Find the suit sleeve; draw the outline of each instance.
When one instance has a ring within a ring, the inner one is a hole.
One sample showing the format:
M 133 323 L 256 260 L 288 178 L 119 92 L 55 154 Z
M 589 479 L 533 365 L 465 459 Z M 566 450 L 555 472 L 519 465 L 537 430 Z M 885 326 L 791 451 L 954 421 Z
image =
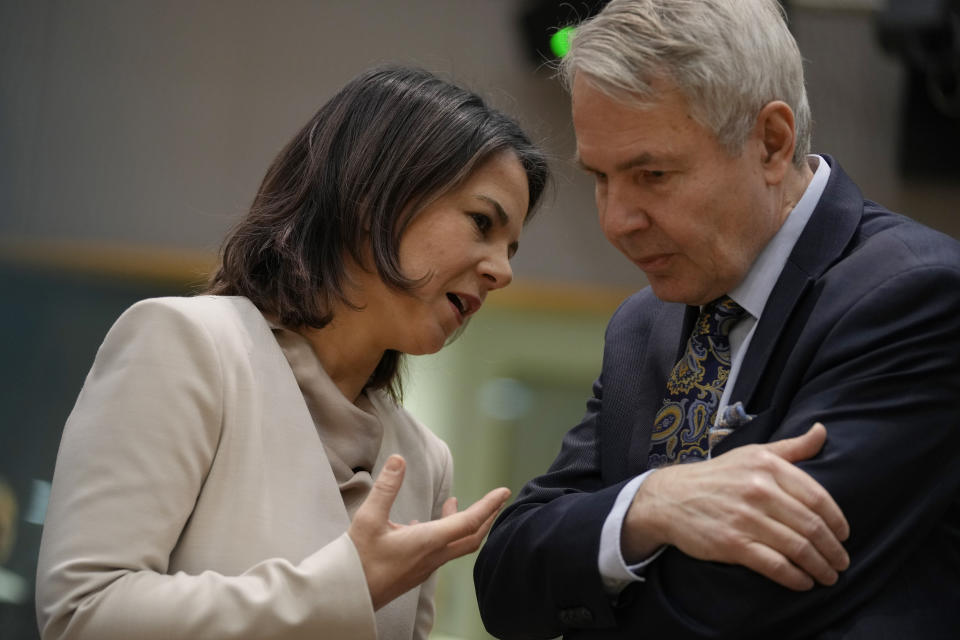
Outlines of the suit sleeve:
M 825 315 L 834 319 L 817 349 L 811 349 L 792 401 L 770 440 L 800 435 L 816 420 L 825 423 L 829 436 L 821 455 L 798 464 L 832 495 L 850 522 L 851 536 L 845 544 L 852 561 L 836 585 L 799 593 L 787 590 L 742 567 L 697 561 L 671 548 L 651 567 L 645 584 L 634 590 L 634 603 L 621 610 L 621 625 L 655 631 L 655 637 L 754 637 L 805 638 L 841 621 L 891 586 L 902 596 L 888 603 L 888 613 L 902 608 L 916 624 L 928 611 L 942 621 L 955 600 L 957 583 L 956 535 L 943 532 L 948 510 L 958 508 L 960 473 L 956 452 L 960 451 L 960 271 L 955 267 L 915 268 L 886 280 L 853 302 L 833 295 Z
M 43 639 L 97 639 L 101 640 L 189 638 L 376 638 L 373 611 L 358 554 L 346 533 L 296 565 L 282 558 L 264 560 L 239 575 L 227 576 L 209 570 L 198 575 L 168 574 L 169 556 L 191 514 L 218 445 L 221 427 L 224 375 L 216 344 L 203 323 L 166 302 L 145 301 L 125 312 L 107 335 L 63 432 L 41 547 L 37 584 L 38 617 Z

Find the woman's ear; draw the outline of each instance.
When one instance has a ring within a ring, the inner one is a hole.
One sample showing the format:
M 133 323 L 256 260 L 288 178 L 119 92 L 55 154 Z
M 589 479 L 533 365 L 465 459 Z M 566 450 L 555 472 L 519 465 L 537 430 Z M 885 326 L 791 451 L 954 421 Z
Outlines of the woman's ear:
M 755 129 L 755 133 L 759 138 L 763 148 L 762 169 L 768 184 L 778 184 L 783 180 L 793 163 L 793 158 L 796 140 L 794 115 L 792 109 L 785 103 L 781 101 L 773 101 L 766 104 L 761 110 L 757 118 Z

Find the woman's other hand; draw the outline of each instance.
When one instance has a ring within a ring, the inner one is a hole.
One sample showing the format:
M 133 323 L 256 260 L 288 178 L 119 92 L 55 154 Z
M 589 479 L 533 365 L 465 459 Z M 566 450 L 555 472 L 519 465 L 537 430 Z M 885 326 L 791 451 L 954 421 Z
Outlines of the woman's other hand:
M 389 512 L 404 479 L 405 461 L 400 455 L 391 455 L 377 478 L 371 492 L 356 512 L 348 532 L 359 554 L 375 610 L 423 582 L 438 568 L 448 561 L 477 550 L 499 511 L 509 497 L 510 491 L 505 488 L 494 489 L 464 511 L 458 513 L 456 499 L 451 497 L 444 503 L 441 518 L 430 522 L 402 525 L 389 521 Z

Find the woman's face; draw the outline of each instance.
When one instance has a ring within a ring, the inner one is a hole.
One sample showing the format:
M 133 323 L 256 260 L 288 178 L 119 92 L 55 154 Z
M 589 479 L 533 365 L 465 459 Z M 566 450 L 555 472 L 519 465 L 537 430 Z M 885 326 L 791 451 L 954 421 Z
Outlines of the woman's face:
M 509 261 L 517 250 L 518 241 L 527 212 L 529 196 L 526 174 L 517 156 L 510 150 L 492 156 L 476 167 L 461 185 L 433 201 L 409 224 L 400 241 L 399 252 L 400 266 L 405 276 L 414 280 L 423 279 L 422 284 L 407 292 L 394 290 L 383 283 L 375 273 L 365 272 L 361 286 L 365 303 L 364 316 L 379 319 L 378 332 L 382 348 L 413 354 L 423 354 L 437 352 L 448 339 L 483 303 L 489 291 L 507 286 L 513 279 Z

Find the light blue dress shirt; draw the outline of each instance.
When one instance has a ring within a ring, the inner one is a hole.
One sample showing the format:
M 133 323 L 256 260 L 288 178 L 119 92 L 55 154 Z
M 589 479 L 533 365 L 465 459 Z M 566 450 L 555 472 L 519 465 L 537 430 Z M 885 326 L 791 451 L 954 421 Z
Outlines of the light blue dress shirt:
M 815 174 L 801 198 L 789 214 L 782 226 L 761 252 L 740 284 L 727 294 L 750 314 L 735 325 L 730 331 L 731 369 L 717 411 L 718 416 L 731 401 L 731 395 L 745 354 L 752 338 L 757 322 L 776 283 L 797 241 L 822 195 L 830 174 L 830 166 L 820 156 L 812 155 L 807 158 Z M 642 570 L 662 553 L 663 547 L 641 563 L 628 566 L 622 556 L 620 541 L 622 528 L 626 513 L 638 489 L 653 469 L 636 477 L 623 487 L 602 528 L 598 561 L 599 569 L 605 588 L 611 595 L 615 595 L 632 582 L 643 581 Z

